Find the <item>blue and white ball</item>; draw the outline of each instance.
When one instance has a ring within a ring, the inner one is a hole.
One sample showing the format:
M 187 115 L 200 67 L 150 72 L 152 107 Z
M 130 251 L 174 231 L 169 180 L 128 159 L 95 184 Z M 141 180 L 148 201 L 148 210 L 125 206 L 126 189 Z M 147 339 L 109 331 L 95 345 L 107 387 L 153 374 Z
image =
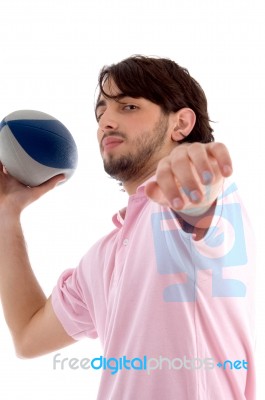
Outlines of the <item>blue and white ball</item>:
M 3 119 L 0 125 L 0 160 L 9 174 L 25 185 L 33 187 L 41 184 L 56 175 L 60 174 L 64 174 L 66 180 L 72 176 L 77 166 L 78 156 L 76 144 L 72 136 L 66 127 L 57 119 L 43 112 L 31 110 L 22 110 L 13 112 Z

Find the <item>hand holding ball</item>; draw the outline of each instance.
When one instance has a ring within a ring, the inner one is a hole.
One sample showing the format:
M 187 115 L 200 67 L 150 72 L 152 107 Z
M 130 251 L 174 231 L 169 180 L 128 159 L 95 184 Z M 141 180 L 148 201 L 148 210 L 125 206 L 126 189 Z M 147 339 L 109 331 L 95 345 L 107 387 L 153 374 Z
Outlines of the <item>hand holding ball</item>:
M 0 125 L 0 160 L 10 175 L 25 185 L 33 187 L 41 184 L 56 175 L 64 174 L 66 180 L 70 178 L 76 169 L 78 157 L 76 145 L 72 136 L 66 127 L 59 121 L 53 117 L 42 112 L 30 110 L 22 110 L 13 112 L 3 119 Z

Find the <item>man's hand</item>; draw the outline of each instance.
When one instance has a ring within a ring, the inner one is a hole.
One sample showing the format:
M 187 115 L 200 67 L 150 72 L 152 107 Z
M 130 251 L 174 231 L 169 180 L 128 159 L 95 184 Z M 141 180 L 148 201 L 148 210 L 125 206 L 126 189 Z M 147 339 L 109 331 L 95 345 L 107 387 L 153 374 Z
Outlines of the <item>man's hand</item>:
M 213 142 L 204 144 L 196 142 L 196 143 L 178 145 L 170 154 L 159 162 L 156 173 L 156 182 L 150 182 L 146 188 L 146 194 L 154 201 L 162 205 L 168 206 L 177 211 L 191 215 L 194 209 L 194 215 L 201 215 L 209 209 L 216 199 L 219 193 L 224 178 L 232 175 L 232 162 L 228 150 L 223 144 Z
M 47 192 L 52 189 L 60 182 L 64 180 L 64 175 L 58 175 L 49 180 L 38 187 L 30 188 L 20 183 L 14 178 L 8 174 L 4 167 L 0 161 L 0 208 L 13 212 L 16 214 L 20 214 L 23 209 L 31 203 L 35 201 Z

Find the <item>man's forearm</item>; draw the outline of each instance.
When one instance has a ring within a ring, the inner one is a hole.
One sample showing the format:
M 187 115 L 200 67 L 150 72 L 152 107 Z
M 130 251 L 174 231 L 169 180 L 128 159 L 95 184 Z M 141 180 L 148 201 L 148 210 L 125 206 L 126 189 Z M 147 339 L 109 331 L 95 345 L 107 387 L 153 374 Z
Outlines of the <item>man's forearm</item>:
M 19 219 L 16 215 L 7 215 L 4 210 L 0 210 L 0 295 L 5 317 L 14 340 L 16 348 L 20 339 L 23 335 L 23 331 L 27 324 L 35 313 L 45 304 L 46 298 L 32 271 L 27 253 L 23 234 Z

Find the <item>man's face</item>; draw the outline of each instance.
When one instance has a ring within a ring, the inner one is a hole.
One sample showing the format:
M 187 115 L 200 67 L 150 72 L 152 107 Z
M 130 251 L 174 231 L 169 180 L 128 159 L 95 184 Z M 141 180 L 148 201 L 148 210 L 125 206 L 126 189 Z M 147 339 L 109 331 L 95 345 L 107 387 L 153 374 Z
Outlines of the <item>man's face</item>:
M 118 100 L 110 99 L 101 95 L 97 104 L 96 113 L 99 126 L 98 129 L 98 139 L 105 170 L 112 177 L 119 180 L 123 183 L 131 179 L 135 179 L 149 174 L 155 171 L 158 161 L 170 151 L 169 141 L 166 134 L 168 127 L 168 117 L 162 113 L 161 107 L 143 98 L 133 98 L 125 96 Z M 104 90 L 107 94 L 116 95 L 120 93 L 113 81 L 105 81 Z

